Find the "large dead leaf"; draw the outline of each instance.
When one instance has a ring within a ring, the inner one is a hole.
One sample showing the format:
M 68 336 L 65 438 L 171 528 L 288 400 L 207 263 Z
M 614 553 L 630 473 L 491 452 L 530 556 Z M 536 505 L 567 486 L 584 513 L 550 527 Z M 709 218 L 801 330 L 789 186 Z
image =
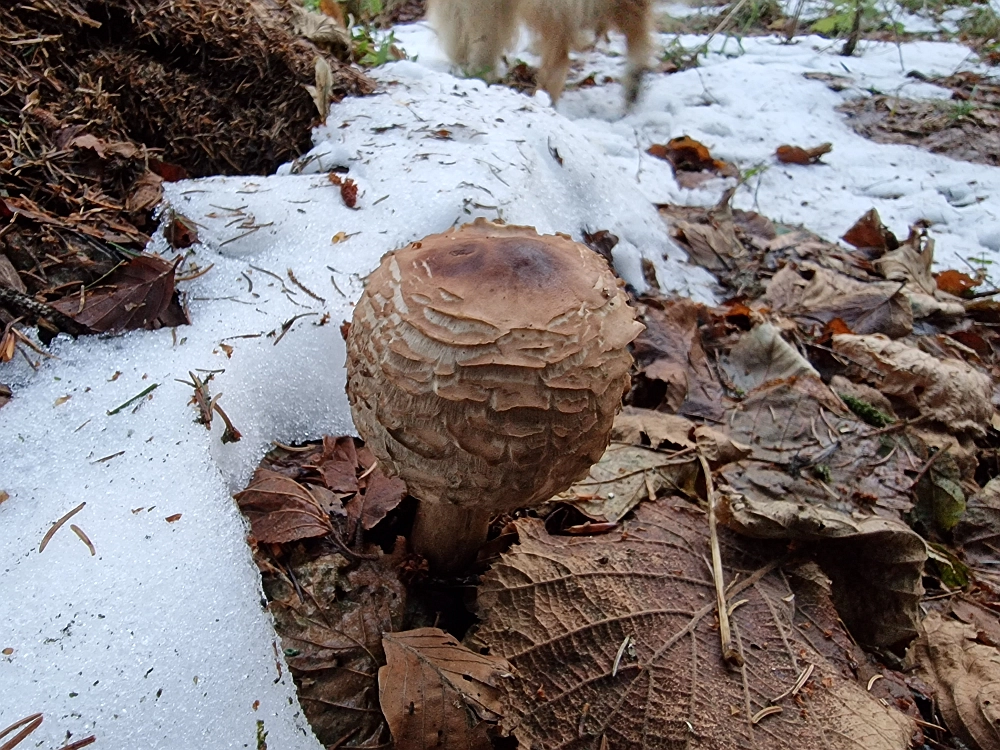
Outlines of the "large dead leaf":
M 762 323 L 742 336 L 722 361 L 722 365 L 734 385 L 745 391 L 750 391 L 770 381 L 791 378 L 804 375 L 819 376 L 812 366 L 793 346 L 783 339 L 778 329 L 770 323 Z
M 177 325 L 186 321 L 186 315 L 174 297 L 174 276 L 177 263 L 170 263 L 154 255 L 142 254 L 134 257 L 117 268 L 104 283 L 94 289 L 79 291 L 51 303 L 54 308 L 97 333 L 157 327 L 161 325 Z
M 978 643 L 976 627 L 960 622 L 943 619 L 939 613 L 931 612 L 925 619 L 923 625 L 924 632 L 916 646 L 914 655 L 919 676 L 936 691 L 937 706 L 949 729 L 970 747 L 976 750 L 991 750 L 1000 746 L 1000 652 L 994 647 Z
M 396 572 L 405 555 L 405 543 L 401 538 L 392 555 L 383 555 L 375 544 L 363 549 L 364 558 L 328 550 L 315 542 L 295 546 L 286 557 L 278 559 L 260 547 L 253 554 L 262 574 L 263 584 L 288 665 L 296 683 L 300 705 L 321 744 L 353 747 L 385 747 L 389 739 L 389 731 L 378 705 L 377 670 L 385 663 L 381 635 L 400 628 L 406 611 L 407 593 Z
M 903 522 L 872 516 L 860 518 L 830 508 L 778 500 L 756 500 L 723 491 L 720 498 L 719 520 L 741 534 L 758 538 L 813 542 L 809 546 L 832 581 L 832 597 L 840 616 L 858 642 L 869 647 L 902 649 L 916 636 L 920 616 L 919 605 L 924 592 L 921 580 L 927 555 L 925 542 Z
M 823 326 L 838 318 L 855 334 L 882 333 L 895 339 L 911 333 L 913 326 L 913 315 L 909 299 L 901 293 L 901 284 L 889 282 L 863 282 L 806 262 L 797 268 L 787 264 L 770 280 L 764 299 L 773 311 L 792 317 L 808 326 Z
M 247 488 L 234 496 L 240 509 L 251 523 L 251 533 L 259 543 L 282 543 L 308 538 L 325 536 L 333 531 L 330 518 L 307 488 L 289 477 L 266 469 L 258 469 Z
M 993 415 L 991 379 L 963 362 L 952 359 L 938 359 L 914 347 L 879 336 L 835 335 L 832 348 L 848 360 L 848 371 L 852 379 L 867 381 L 885 394 L 912 408 L 924 419 L 947 425 L 950 431 L 983 434 Z
M 934 316 L 959 317 L 965 314 L 964 306 L 954 297 L 939 289 L 936 281 L 931 272 L 934 250 L 934 241 L 913 227 L 906 241 L 874 262 L 874 267 L 887 279 L 905 283 L 905 293 L 910 301 L 914 318 L 920 319 Z
M 509 666 L 504 659 L 471 651 L 448 634 L 436 628 L 419 629 L 382 635 L 386 664 L 378 672 L 380 706 L 390 727 L 396 750 L 428 750 L 432 748 L 452 748 L 466 750 L 489 750 L 492 746 L 486 731 L 502 717 L 499 683 L 509 672 Z
M 548 536 L 539 520 L 517 520 L 520 540 L 483 579 L 479 600 L 483 623 L 473 639 L 513 663 L 517 679 L 506 684 L 504 726 L 513 732 L 523 747 L 580 749 L 685 748 L 696 750 L 828 748 L 832 750 L 902 750 L 909 747 L 916 726 L 906 717 L 866 692 L 850 671 L 852 645 L 838 625 L 830 600 L 816 594 L 815 586 L 777 563 L 782 545 L 743 539 L 723 530 L 721 538 L 735 642 L 746 663 L 733 671 L 722 661 L 708 554 L 709 544 L 705 517 L 677 498 L 641 505 L 622 533 L 586 538 Z M 805 684 L 794 696 L 791 691 L 801 677 Z
M 919 452 L 914 444 L 919 439 L 908 432 L 879 433 L 846 409 L 843 403 L 818 377 L 802 377 L 789 380 L 774 381 L 753 391 L 730 413 L 727 423 L 729 437 L 752 448 L 752 456 L 720 468 L 725 481 L 738 492 L 750 498 L 793 501 L 818 505 L 836 503 L 897 518 L 913 506 L 907 471 L 917 472 L 908 457 Z

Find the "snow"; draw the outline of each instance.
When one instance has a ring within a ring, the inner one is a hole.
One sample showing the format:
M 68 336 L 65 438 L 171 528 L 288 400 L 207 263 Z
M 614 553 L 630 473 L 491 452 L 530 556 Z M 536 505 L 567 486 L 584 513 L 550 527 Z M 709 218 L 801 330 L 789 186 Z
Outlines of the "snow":
M 344 393 L 343 345 L 338 328 L 382 253 L 481 215 L 581 237 L 582 230 L 608 229 L 621 238 L 614 255 L 619 271 L 634 287 L 643 288 L 642 259 L 653 262 L 661 287 L 704 300 L 713 298 L 707 274 L 686 264 L 657 215 L 654 203 L 714 204 L 728 183 L 718 180 L 692 191 L 679 188 L 668 165 L 645 154 L 646 147 L 686 133 L 742 168 L 768 166 L 737 193 L 736 204 L 835 239 L 872 206 L 898 234 L 919 219 L 931 220 L 940 264 L 959 267 L 971 255 L 1000 260 L 1000 171 L 900 146 L 876 145 L 855 135 L 833 108 L 870 90 L 905 96 L 945 98 L 948 92 L 905 76 L 913 68 L 931 76 L 974 67 L 965 48 L 945 43 L 862 44 L 860 57 L 842 59 L 832 41 L 809 36 L 787 46 L 775 38 L 714 39 L 699 69 L 648 78 L 639 107 L 623 118 L 618 84 L 569 90 L 554 112 L 546 100 L 451 77 L 428 27 L 418 24 L 397 29 L 397 39 L 415 60 L 378 69 L 379 95 L 336 104 L 311 153 L 269 177 L 197 179 L 168 185 L 167 202 L 200 226 L 195 260 L 210 272 L 186 284 L 194 324 L 179 329 L 57 341 L 36 372 L 20 358 L 0 369 L 16 396 L 1 412 L 0 488 L 11 495 L 0 507 L 0 601 L 6 605 L 0 660 L 0 728 L 38 710 L 46 720 L 29 742 L 48 748 L 95 733 L 102 748 L 254 748 L 260 719 L 271 747 L 294 750 L 319 747 L 305 723 L 261 598 L 259 577 L 244 541 L 246 528 L 231 499 L 273 440 L 287 442 L 352 431 Z M 188 372 L 216 372 L 210 386 L 244 437 L 238 444 L 222 445 L 219 419 L 210 432 L 195 423 Z M 778 144 L 815 145 L 825 140 L 834 144 L 822 166 L 778 166 L 771 157 Z M 620 41 L 580 57 L 575 79 L 621 75 Z M 86 507 L 72 519 L 96 546 L 94 557 L 66 524 L 40 554 L 39 542 L 54 521 L 85 500 Z M 357 208 L 347 208 L 324 172 L 345 167 L 360 188 Z M 809 71 L 849 76 L 854 83 L 841 94 L 802 76 Z M 151 396 L 113 415 L 113 409 L 155 383 Z M 682 36 L 680 42 L 692 50 L 705 39 Z M 160 236 L 150 249 L 168 252 Z M 281 324 L 300 314 L 283 336 Z

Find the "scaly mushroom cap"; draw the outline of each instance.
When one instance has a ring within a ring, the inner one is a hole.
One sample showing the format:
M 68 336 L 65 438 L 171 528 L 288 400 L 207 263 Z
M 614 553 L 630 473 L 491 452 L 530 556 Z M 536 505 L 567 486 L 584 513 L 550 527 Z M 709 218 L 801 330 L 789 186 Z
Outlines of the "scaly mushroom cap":
M 598 254 L 564 236 L 539 236 L 533 228 L 499 225 L 480 219 L 459 229 L 431 236 L 385 256 L 370 277 L 355 310 L 347 342 L 348 393 L 357 430 L 383 465 L 406 482 L 410 492 L 423 502 L 449 503 L 464 507 L 489 505 L 494 513 L 532 506 L 563 490 L 586 473 L 607 447 L 613 420 L 628 380 L 631 357 L 626 347 L 642 330 L 616 277 Z

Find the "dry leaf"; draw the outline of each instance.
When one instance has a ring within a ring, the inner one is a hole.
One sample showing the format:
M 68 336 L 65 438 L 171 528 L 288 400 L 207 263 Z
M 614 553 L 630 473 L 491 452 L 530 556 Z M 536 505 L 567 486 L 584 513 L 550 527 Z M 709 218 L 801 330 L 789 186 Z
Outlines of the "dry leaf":
M 698 444 L 694 438 L 695 424 L 681 417 L 627 406 L 615 419 L 611 443 L 597 464 L 592 466 L 587 477 L 558 495 L 556 499 L 573 505 L 590 518 L 616 523 L 641 502 L 651 498 L 650 494 L 684 492 L 694 495 L 699 470 L 694 449 Z M 731 445 L 727 437 L 714 433 L 720 443 Z
M 720 532 L 735 641 L 746 662 L 742 669 L 732 670 L 722 661 L 715 617 L 715 593 L 706 559 L 709 545 L 706 518 L 678 499 L 642 504 L 620 534 L 589 537 L 548 536 L 541 521 L 526 518 L 515 522 L 520 540 L 485 576 L 478 592 L 482 623 L 473 640 L 509 660 L 515 669 L 515 679 L 502 684 L 506 693 L 503 725 L 527 748 L 683 748 L 691 750 L 798 750 L 806 748 L 905 750 L 916 728 L 911 720 L 866 692 L 851 675 L 848 663 L 853 647 L 838 623 L 830 600 L 777 563 L 783 545 L 744 539 L 724 530 Z M 806 686 L 793 697 L 790 690 L 811 664 Z M 771 704 L 782 710 L 761 715 Z
M 170 211 L 164 227 L 164 237 L 173 249 L 186 249 L 199 241 L 197 227 L 193 221 L 174 211 Z
M 721 362 L 723 368 L 737 387 L 745 391 L 750 391 L 772 380 L 785 379 L 805 375 L 818 376 L 816 370 L 793 346 L 783 339 L 778 329 L 770 323 L 764 323 L 754 327 L 751 331 L 743 335 Z
M 913 329 L 913 314 L 910 301 L 901 291 L 900 284 L 889 282 L 863 282 L 812 263 L 804 263 L 796 267 L 793 263 L 785 266 L 769 281 L 764 300 L 774 312 L 793 317 L 802 324 L 830 324 L 837 319 L 852 332 L 860 334 L 879 333 L 895 338 L 908 335 Z
M 916 636 L 920 615 L 919 605 L 924 592 L 921 580 L 927 555 L 925 542 L 903 522 L 877 517 L 855 518 L 846 513 L 826 507 L 782 500 L 753 500 L 737 494 L 723 492 L 720 497 L 719 520 L 730 528 L 744 535 L 757 538 L 808 541 L 814 543 L 799 549 L 813 551 L 824 571 L 833 580 L 832 596 L 839 614 L 855 639 L 864 646 L 901 650 Z
M 27 290 L 19 274 L 5 254 L 0 253 L 0 287 L 6 287 L 25 294 Z
M 723 392 L 702 344 L 698 324 L 698 316 L 702 306 L 688 299 L 679 298 L 670 300 L 648 299 L 642 318 L 647 328 L 636 339 L 633 345 L 635 358 L 641 374 L 649 366 L 655 364 L 654 373 L 662 373 L 668 364 L 679 374 L 661 390 L 647 383 L 649 390 L 642 399 L 636 392 L 634 401 L 641 406 L 658 407 L 665 399 L 671 404 L 680 402 L 675 411 L 686 415 L 717 419 L 722 415 L 721 403 Z M 645 385 L 640 377 L 636 389 Z M 686 384 L 686 392 L 680 393 L 682 384 Z
M 906 241 L 874 262 L 875 268 L 887 279 L 905 282 L 923 293 L 933 297 L 938 288 L 931 272 L 933 260 L 934 240 L 922 237 L 919 231 L 912 229 Z
M 170 311 L 174 295 L 174 277 L 177 263 L 170 263 L 154 255 L 143 254 L 134 257 L 117 268 L 101 286 L 83 292 L 83 309 L 81 310 L 81 293 L 77 292 L 52 302 L 52 306 L 97 333 L 157 327 L 160 317 Z
M 327 535 L 333 531 L 330 519 L 307 489 L 302 485 L 290 478 L 266 469 L 258 469 L 247 488 L 234 496 L 240 509 L 250 522 L 252 535 L 260 543 L 280 543 Z
M 822 156 L 832 151 L 832 143 L 824 143 L 816 147 L 807 149 L 791 145 L 782 145 L 777 148 L 776 152 L 776 156 L 779 162 L 802 165 L 806 165 L 819 163 Z
M 955 527 L 953 537 L 955 542 L 962 550 L 964 559 L 973 565 L 983 567 L 995 565 L 1000 547 L 1000 478 L 994 478 L 968 499 L 964 515 Z M 988 576 L 993 581 L 999 580 L 994 576 Z
M 253 555 L 262 573 L 263 584 L 288 665 L 296 684 L 299 703 L 321 745 L 333 746 L 350 737 L 349 747 L 389 746 L 389 731 L 378 705 L 377 670 L 385 662 L 381 634 L 401 628 L 407 605 L 407 592 L 395 573 L 405 557 L 405 541 L 400 539 L 391 555 L 383 555 L 376 545 L 369 545 L 362 553 L 375 559 L 348 560 L 341 552 L 326 552 L 321 549 L 296 547 L 279 565 L 259 546 Z
M 159 204 L 163 196 L 163 178 L 147 169 L 133 184 L 126 205 L 127 210 L 134 213 L 148 211 L 152 209 Z
M 432 748 L 452 748 L 466 750 L 490 750 L 492 746 L 485 731 L 502 717 L 499 683 L 510 671 L 505 659 L 473 652 L 446 633 L 436 628 L 421 628 L 403 632 L 382 634 L 387 666 L 380 668 L 378 674 L 380 706 L 390 727 L 396 750 L 428 750 Z
M 982 284 L 982 281 L 973 278 L 964 273 L 953 270 L 947 270 L 935 275 L 935 281 L 937 289 L 957 297 L 964 297 L 974 288 Z
M 915 471 L 908 457 L 926 450 L 919 438 L 908 431 L 884 435 L 878 434 L 847 409 L 841 400 L 817 377 L 801 377 L 791 380 L 773 381 L 751 392 L 727 417 L 728 434 L 733 440 L 752 446 L 751 457 L 722 467 L 720 473 L 734 490 L 750 498 L 765 500 L 783 500 L 791 498 L 818 505 L 835 502 L 867 512 L 873 511 L 894 518 L 912 509 L 913 501 L 909 489 L 912 479 L 906 472 Z
M 1000 652 L 996 648 L 978 643 L 976 628 L 961 622 L 946 620 L 937 612 L 930 612 L 923 622 L 923 633 L 914 650 L 914 656 L 918 673 L 922 679 L 936 691 L 937 706 L 948 728 L 972 749 L 979 750 L 992 750 L 1000 746 Z
M 838 335 L 833 337 L 833 349 L 848 359 L 848 374 L 852 379 L 869 382 L 884 394 L 909 406 L 924 418 L 947 425 L 950 431 L 984 434 L 993 415 L 991 379 L 961 361 L 938 359 L 902 342 L 892 341 L 879 335 L 867 336 Z
M 878 213 L 875 209 L 871 209 L 858 220 L 841 238 L 858 249 L 869 251 L 870 257 L 878 257 L 887 251 L 895 249 L 900 245 L 895 235 L 882 224 Z
M 666 145 L 654 144 L 647 149 L 647 153 L 655 157 L 668 161 L 674 169 L 675 173 L 682 172 L 696 172 L 709 171 L 724 176 L 738 176 L 738 170 L 732 165 L 712 157 L 708 148 L 703 144 L 687 136 L 670 139 Z
M 363 504 L 360 520 L 363 529 L 367 531 L 373 528 L 407 496 L 407 489 L 403 480 L 396 477 L 388 477 L 377 468 L 366 478 L 366 485 L 362 496 Z

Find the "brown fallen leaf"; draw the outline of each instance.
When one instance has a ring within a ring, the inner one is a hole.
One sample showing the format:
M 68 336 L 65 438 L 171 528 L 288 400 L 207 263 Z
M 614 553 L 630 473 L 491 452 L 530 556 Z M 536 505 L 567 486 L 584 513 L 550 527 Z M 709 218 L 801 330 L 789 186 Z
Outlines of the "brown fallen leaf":
M 792 145 L 780 145 L 776 150 L 776 156 L 779 161 L 785 163 L 807 165 L 819 163 L 822 156 L 832 151 L 833 147 L 831 143 L 824 143 L 819 146 L 807 149 Z
M 156 327 L 161 316 L 169 312 L 174 299 L 174 274 L 180 258 L 172 264 L 154 255 L 142 254 L 132 258 L 117 268 L 102 285 L 90 290 L 79 291 L 50 303 L 54 308 L 97 333 Z
M 950 431 L 984 434 L 993 416 L 991 379 L 959 360 L 936 358 L 912 346 L 877 335 L 867 336 L 837 335 L 831 340 L 834 351 L 848 359 L 848 376 L 855 380 L 868 382 L 897 403 L 908 406 L 923 418 L 947 425 Z
M 642 299 L 645 305 L 641 318 L 646 327 L 633 344 L 637 365 L 646 382 L 641 377 L 637 381 L 632 401 L 640 406 L 655 408 L 662 407 L 685 415 L 718 419 L 721 415 L 722 388 L 702 344 L 699 328 L 699 312 L 702 306 L 686 298 L 666 299 Z M 667 382 L 657 381 L 656 374 L 670 378 Z M 647 372 L 647 367 L 652 367 L 652 373 Z M 644 387 L 648 390 L 638 393 Z
M 806 359 L 789 343 L 782 337 L 780 331 L 770 323 L 762 323 L 743 335 L 731 349 L 728 354 L 721 362 L 722 367 L 736 386 L 745 391 L 750 391 L 770 381 L 792 378 L 805 375 L 818 377 L 818 373 Z
M 362 528 L 367 531 L 373 528 L 407 496 L 407 489 L 405 483 L 397 477 L 388 477 L 377 468 L 365 478 L 365 487 L 362 494 L 363 504 L 360 519 Z
M 164 236 L 170 246 L 175 249 L 186 249 L 199 241 L 197 226 L 194 222 L 176 211 L 170 210 L 165 221 L 164 230 Z
M 138 212 L 149 211 L 159 204 L 163 196 L 163 178 L 147 169 L 133 184 L 126 203 L 127 210 L 134 213 Z
M 165 518 L 166 522 L 171 523 L 178 521 L 182 516 L 181 512 L 176 514 L 173 514 Z
M 861 334 L 882 333 L 893 338 L 898 338 L 909 334 L 913 328 L 913 315 L 911 303 L 897 282 L 863 282 L 812 263 L 786 265 L 776 273 L 769 283 L 763 299 L 775 313 L 793 317 L 807 330 L 810 325 L 826 325 L 838 320 L 850 330 L 834 332 L 849 332 Z
M 523 746 L 545 750 L 557 748 L 597 748 L 684 747 L 695 750 L 834 748 L 838 749 L 905 750 L 917 728 L 910 719 L 870 694 L 852 676 L 848 665 L 853 647 L 840 626 L 828 597 L 793 567 L 781 568 L 782 545 L 745 539 L 720 529 L 727 580 L 735 581 L 727 592 L 734 638 L 746 665 L 732 670 L 721 659 L 713 583 L 706 559 L 709 544 L 706 519 L 685 502 L 674 498 L 640 505 L 620 533 L 588 537 L 549 536 L 534 518 L 515 521 L 520 539 L 484 577 L 478 594 L 482 622 L 470 645 L 487 647 L 513 665 L 515 678 L 502 683 L 505 710 L 502 724 Z
M 732 164 L 713 158 L 708 148 L 703 144 L 685 135 L 672 139 L 666 144 L 653 144 L 647 149 L 647 153 L 655 157 L 669 162 L 676 172 L 696 172 L 709 171 L 724 176 L 738 176 L 738 171 Z
M 799 548 L 813 553 L 832 582 L 832 597 L 840 616 L 855 639 L 864 646 L 901 652 L 917 634 L 923 593 L 922 577 L 927 556 L 926 544 L 913 530 L 900 521 L 872 516 L 860 518 L 827 507 L 783 500 L 755 500 L 723 491 L 720 496 L 719 517 L 721 522 L 743 535 L 757 538 L 812 542 Z
M 899 243 L 895 235 L 882 224 L 878 213 L 875 209 L 871 209 L 858 220 L 842 237 L 848 243 L 861 250 L 868 251 L 869 257 L 877 258 L 886 252 L 897 248 Z
M 251 525 L 251 533 L 258 542 L 269 543 L 280 543 L 327 535 L 333 531 L 329 517 L 321 508 L 316 500 L 304 486 L 290 478 L 266 469 L 258 469 L 248 487 L 234 496 L 240 509 L 247 517 Z
M 968 499 L 964 514 L 955 527 L 953 534 L 954 541 L 962 550 L 964 559 L 980 570 L 982 574 L 996 585 L 1000 584 L 1000 571 L 995 572 L 990 568 L 995 565 L 997 558 L 997 549 L 1000 549 L 1000 478 L 994 478 Z
M 972 289 L 982 284 L 982 280 L 973 278 L 964 273 L 954 270 L 949 269 L 935 275 L 935 281 L 937 289 L 957 297 L 966 297 Z
M 938 612 L 931 612 L 924 620 L 922 634 L 914 649 L 914 660 L 921 679 L 935 689 L 938 709 L 950 730 L 973 750 L 991 750 L 1000 746 L 1000 652 L 994 647 L 978 643 L 976 628 L 966 623 L 944 619 Z
M 462 645 L 452 636 L 436 628 L 421 628 L 397 633 L 384 633 L 382 639 L 387 662 L 378 672 L 380 706 L 390 727 L 396 750 L 426 750 L 430 748 L 461 748 L 465 750 L 489 750 L 492 746 L 486 730 L 502 717 L 499 683 L 509 675 L 510 668 L 505 659 L 474 652 Z

